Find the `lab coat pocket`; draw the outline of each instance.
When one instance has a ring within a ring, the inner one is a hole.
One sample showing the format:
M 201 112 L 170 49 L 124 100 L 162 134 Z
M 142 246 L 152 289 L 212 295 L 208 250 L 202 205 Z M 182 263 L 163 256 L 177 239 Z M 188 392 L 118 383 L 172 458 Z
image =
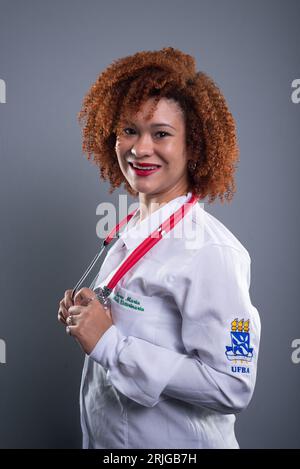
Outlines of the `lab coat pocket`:
M 155 297 L 141 295 L 117 285 L 114 290 L 111 296 L 111 312 L 114 323 L 120 331 L 122 333 L 127 336 L 134 336 L 148 341 L 152 343 L 154 342 L 156 328 L 158 317 L 159 307 L 158 303 L 159 299 Z

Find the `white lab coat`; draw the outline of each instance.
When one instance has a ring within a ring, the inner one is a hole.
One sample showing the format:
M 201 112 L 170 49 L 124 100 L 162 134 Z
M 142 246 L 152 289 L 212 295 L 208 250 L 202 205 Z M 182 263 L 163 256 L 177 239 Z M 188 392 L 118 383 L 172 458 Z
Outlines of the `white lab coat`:
M 84 448 L 239 448 L 234 431 L 235 415 L 247 406 L 252 396 L 255 384 L 260 334 L 260 321 L 257 309 L 252 305 L 249 294 L 250 280 L 250 256 L 238 239 L 218 220 L 204 210 L 203 204 L 197 202 L 179 224 L 163 239 L 156 244 L 120 281 L 111 295 L 113 324 L 100 339 L 91 354 L 85 357 L 80 394 L 81 419 Z M 107 284 L 119 265 L 145 237 L 190 197 L 190 193 L 174 199 L 139 223 L 139 209 L 108 253 L 101 267 L 96 286 Z M 239 323 L 240 331 L 236 330 Z

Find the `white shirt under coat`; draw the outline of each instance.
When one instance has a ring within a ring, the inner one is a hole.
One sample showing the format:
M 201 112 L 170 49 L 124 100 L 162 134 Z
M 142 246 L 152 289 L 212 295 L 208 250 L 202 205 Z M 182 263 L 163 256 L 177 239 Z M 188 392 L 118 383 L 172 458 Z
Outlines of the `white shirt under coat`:
M 160 240 L 118 283 L 110 297 L 113 324 L 100 339 L 90 355 L 86 355 L 82 376 L 80 395 L 81 422 L 84 448 L 239 448 L 234 431 L 235 415 L 249 405 L 255 385 L 260 333 L 259 313 L 249 297 L 251 260 L 248 252 L 235 236 L 216 218 L 204 210 L 202 203 L 197 203 L 164 239 Z M 100 270 L 96 285 L 105 285 L 126 257 L 153 231 L 191 196 L 190 192 L 171 201 L 139 223 L 139 209 L 108 252 Z M 234 355 L 230 352 L 232 323 L 235 319 L 249 321 L 248 343 L 240 348 L 241 354 Z

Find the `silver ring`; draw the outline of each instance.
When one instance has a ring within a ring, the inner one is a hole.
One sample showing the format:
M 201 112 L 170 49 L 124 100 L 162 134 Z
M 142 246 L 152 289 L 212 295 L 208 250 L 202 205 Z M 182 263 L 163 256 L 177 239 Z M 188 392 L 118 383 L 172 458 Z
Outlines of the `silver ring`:
M 69 326 L 66 326 L 66 333 L 71 336 L 71 330 Z
M 72 315 L 69 315 L 66 321 L 67 324 L 69 325 L 73 325 Z

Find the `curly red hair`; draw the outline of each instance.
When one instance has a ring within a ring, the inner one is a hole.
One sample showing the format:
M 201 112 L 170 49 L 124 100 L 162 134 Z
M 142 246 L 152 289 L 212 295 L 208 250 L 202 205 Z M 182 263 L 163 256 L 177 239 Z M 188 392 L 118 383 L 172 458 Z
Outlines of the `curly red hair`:
M 193 161 L 195 169 L 189 172 L 189 190 L 203 199 L 208 195 L 208 203 L 213 202 L 218 196 L 223 203 L 225 197 L 230 202 L 236 189 L 234 175 L 239 156 L 235 124 L 224 97 L 219 88 L 207 74 L 195 70 L 195 59 L 191 56 L 171 47 L 155 51 L 143 51 L 116 60 L 101 73 L 84 98 L 81 110 L 78 114 L 79 123 L 83 126 L 83 141 L 82 148 L 89 160 L 92 156 L 100 171 L 100 177 L 111 184 L 110 193 L 123 183 L 127 191 L 134 196 L 138 195 L 129 184 L 120 169 L 115 151 L 115 145 L 121 120 L 133 112 L 137 112 L 148 99 L 154 97 L 150 115 L 152 117 L 157 102 L 163 97 L 175 100 L 180 106 L 184 114 L 186 129 L 186 142 L 188 153 Z

